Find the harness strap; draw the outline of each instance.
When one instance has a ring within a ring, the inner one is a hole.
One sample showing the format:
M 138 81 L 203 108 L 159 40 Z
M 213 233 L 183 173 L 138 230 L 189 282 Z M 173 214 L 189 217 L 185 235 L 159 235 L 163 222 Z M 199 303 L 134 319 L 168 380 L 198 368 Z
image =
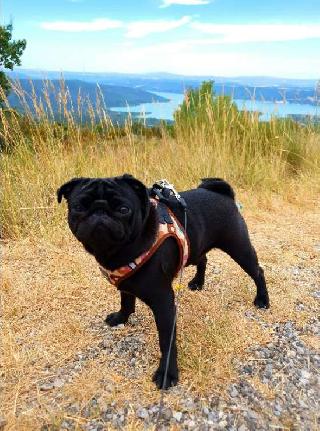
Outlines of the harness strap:
M 114 270 L 108 270 L 100 265 L 100 269 L 102 273 L 108 280 L 113 285 L 117 286 L 124 280 L 132 275 L 144 264 L 148 261 L 167 238 L 171 236 L 176 239 L 179 248 L 180 260 L 179 265 L 176 271 L 175 276 L 179 273 L 180 269 L 185 266 L 189 257 L 189 251 L 190 249 L 187 235 L 179 221 L 168 207 L 156 199 L 151 198 L 150 201 L 156 208 L 160 210 L 160 217 L 158 230 L 156 238 L 151 248 L 143 253 L 133 261 L 128 264 Z

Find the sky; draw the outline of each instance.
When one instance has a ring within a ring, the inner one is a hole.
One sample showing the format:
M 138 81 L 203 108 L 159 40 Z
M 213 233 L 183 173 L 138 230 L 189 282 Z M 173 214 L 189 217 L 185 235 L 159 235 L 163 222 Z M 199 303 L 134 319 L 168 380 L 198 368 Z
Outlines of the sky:
M 0 0 L 1 25 L 12 21 L 15 39 L 22 38 L 27 39 L 27 47 L 22 58 L 22 67 L 30 69 L 89 72 L 125 72 L 132 73 L 167 72 L 188 75 L 240 76 L 269 76 L 320 79 L 320 0 L 133 0 Z

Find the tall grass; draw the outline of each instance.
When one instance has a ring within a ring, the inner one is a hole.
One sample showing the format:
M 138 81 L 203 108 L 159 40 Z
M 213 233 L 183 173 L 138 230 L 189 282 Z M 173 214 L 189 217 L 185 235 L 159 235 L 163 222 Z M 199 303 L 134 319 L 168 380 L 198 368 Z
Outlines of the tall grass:
M 56 206 L 55 190 L 67 179 L 77 176 L 111 176 L 129 172 L 149 184 L 165 176 L 180 189 L 196 186 L 202 177 L 217 176 L 225 178 L 235 186 L 263 193 L 269 191 L 287 194 L 290 189 L 292 194 L 303 182 L 308 193 L 319 190 L 320 152 L 320 132 L 312 125 L 302 126 L 292 121 L 273 118 L 268 122 L 260 122 L 258 114 L 238 111 L 228 98 L 220 97 L 213 99 L 205 91 L 195 105 L 187 99 L 175 116 L 175 125 L 171 128 L 164 125 L 154 129 L 134 124 L 130 116 L 122 127 L 111 122 L 102 97 L 98 90 L 95 108 L 79 94 L 77 106 L 73 106 L 67 89 L 62 80 L 60 90 L 53 94 L 49 82 L 44 82 L 43 95 L 38 99 L 34 93 L 26 95 L 17 82 L 14 89 L 24 107 L 24 113 L 20 114 L 11 108 L 6 99 L 0 113 L 1 168 L 3 177 L 1 219 L 4 238 L 56 235 L 64 231 L 65 222 L 64 209 Z M 59 108 L 59 119 L 52 107 L 53 99 Z

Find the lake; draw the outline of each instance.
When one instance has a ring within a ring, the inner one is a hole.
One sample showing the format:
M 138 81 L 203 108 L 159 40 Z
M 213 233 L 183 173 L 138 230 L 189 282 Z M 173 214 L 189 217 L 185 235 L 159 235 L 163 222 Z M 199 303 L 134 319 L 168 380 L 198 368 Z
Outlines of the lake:
M 261 120 L 269 120 L 271 116 L 285 117 L 291 114 L 309 115 L 314 116 L 320 115 L 320 106 L 314 106 L 305 104 L 285 103 L 277 103 L 264 101 L 234 100 L 240 110 L 245 109 L 251 111 L 258 111 L 262 113 L 260 117 Z M 162 92 L 152 93 L 169 99 L 169 102 L 160 103 L 160 102 L 145 103 L 137 106 L 119 107 L 110 108 L 112 111 L 136 113 L 142 117 L 169 120 L 173 120 L 173 113 L 183 101 L 184 95 L 182 94 Z

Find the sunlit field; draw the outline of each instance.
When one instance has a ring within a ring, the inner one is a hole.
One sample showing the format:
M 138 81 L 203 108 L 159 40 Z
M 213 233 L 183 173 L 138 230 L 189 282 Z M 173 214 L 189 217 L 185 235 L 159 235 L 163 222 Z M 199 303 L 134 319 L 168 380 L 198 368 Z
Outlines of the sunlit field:
M 205 91 L 187 97 L 172 126 L 164 124 L 151 128 L 135 123 L 129 117 L 124 125 L 113 124 L 101 98 L 96 111 L 79 95 L 78 106 L 70 106 L 67 90 L 61 82 L 61 91 L 54 96 L 59 106 L 59 119 L 54 111 L 47 81 L 41 100 L 26 101 L 24 116 L 6 105 L 0 112 L 1 170 L 2 174 L 1 215 L 3 255 L 1 305 L 2 312 L 1 361 L 1 415 L 6 418 L 8 430 L 36 430 L 47 424 L 50 430 L 58 430 L 63 420 L 72 416 L 77 430 L 91 418 L 99 415 L 99 406 L 114 402 L 121 407 L 125 401 L 149 404 L 159 399 L 159 393 L 152 384 L 151 377 L 158 358 L 157 332 L 150 311 L 141 303 L 130 324 L 115 331 L 103 325 L 104 316 L 118 308 L 118 293 L 101 275 L 93 258 L 84 251 L 69 232 L 66 221 L 66 205 L 57 205 L 56 190 L 64 181 L 77 176 L 106 177 L 130 173 L 149 186 L 158 179 L 166 178 L 180 190 L 197 187 L 201 178 L 213 176 L 226 179 L 234 187 L 267 278 L 272 306 L 268 312 L 253 309 L 254 283 L 225 255 L 217 251 L 210 252 L 205 290 L 198 292 L 181 291 L 178 320 L 178 344 L 182 391 L 202 397 L 214 393 L 222 397 L 228 384 L 236 379 L 234 360 L 245 360 L 249 346 L 268 342 L 272 334 L 245 315 L 248 310 L 270 322 L 291 320 L 300 326 L 316 313 L 316 305 L 308 294 L 311 275 L 297 281 L 290 269 L 298 265 L 314 273 L 313 284 L 320 275 L 319 257 L 314 249 L 316 238 L 320 239 L 320 130 L 314 125 L 302 125 L 289 120 L 273 119 L 268 122 L 260 122 L 258 113 L 239 112 L 228 98 L 214 98 Z M 165 395 L 166 404 L 173 408 L 179 404 L 179 389 Z M 125 347 L 120 348 L 123 339 L 135 340 L 135 363 Z M 132 408 L 125 429 L 139 429 L 141 425 Z M 98 407 L 86 415 L 82 412 L 93 398 L 99 399 Z M 44 389 L 45 384 L 59 378 L 64 383 Z M 307 304 L 305 311 L 296 313 L 296 302 Z M 184 273 L 184 285 L 194 272 L 189 267 Z M 27 97 L 16 82 L 15 89 L 22 99 Z M 75 402 L 80 408 L 72 415 L 69 408 Z

